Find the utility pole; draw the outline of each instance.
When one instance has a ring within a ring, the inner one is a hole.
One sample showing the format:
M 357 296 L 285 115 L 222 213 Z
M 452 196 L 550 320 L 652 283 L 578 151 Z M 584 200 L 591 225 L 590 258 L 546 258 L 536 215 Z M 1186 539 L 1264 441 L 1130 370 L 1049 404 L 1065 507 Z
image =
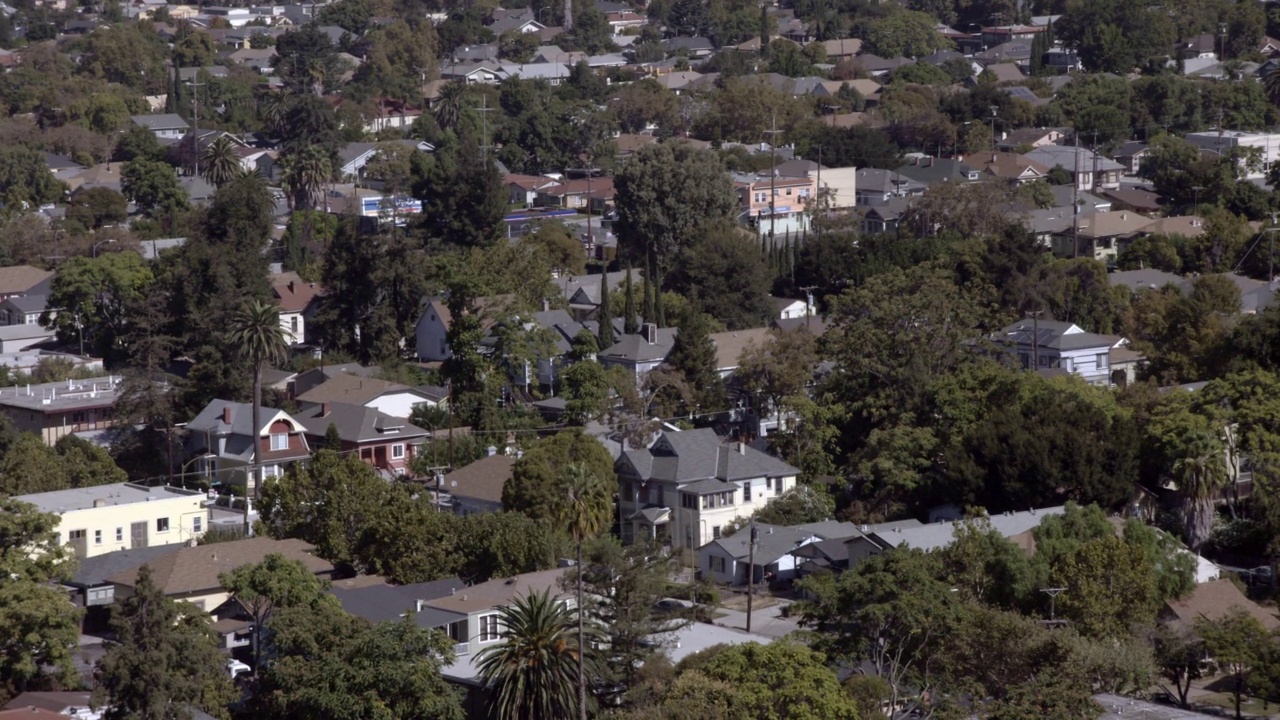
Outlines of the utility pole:
M 1073 170 L 1073 257 L 1079 258 L 1079 239 L 1078 235 L 1079 227 L 1079 198 L 1080 172 L 1080 134 L 1078 130 L 1075 131 L 1075 145 Z
M 748 577 L 748 595 L 746 625 L 746 632 L 750 633 L 752 624 L 753 601 L 755 580 L 754 573 L 755 568 L 754 563 L 755 551 L 758 540 L 758 529 L 753 518 L 750 522 L 749 537 L 749 552 L 747 573 Z
M 770 226 L 770 236 L 771 240 L 776 238 L 776 187 L 775 183 L 776 175 L 776 136 L 780 132 L 776 127 L 776 111 L 772 114 L 771 129 L 765 132 L 770 135 L 771 164 L 770 167 L 770 197 L 769 204 L 771 225 Z
M 1043 588 L 1039 591 L 1046 594 L 1050 597 L 1051 608 L 1050 606 L 1050 619 L 1041 623 L 1051 627 L 1061 627 L 1067 624 L 1067 620 L 1060 620 L 1056 619 L 1056 613 L 1055 602 L 1056 596 L 1065 591 L 1066 587 L 1055 587 L 1051 588 Z
M 808 328 L 810 321 L 810 315 L 813 304 L 813 300 L 812 291 L 816 289 L 816 286 L 806 286 L 798 288 L 798 289 L 806 293 L 806 311 L 805 315 L 806 323 L 806 328 Z
M 192 129 L 193 145 L 194 167 L 194 176 L 199 178 L 200 145 L 199 147 L 200 137 L 198 118 L 198 88 L 204 86 L 204 83 L 198 82 L 198 73 L 197 77 L 188 83 L 192 88 Z
M 482 95 L 482 107 L 480 111 L 482 115 L 482 143 L 481 147 L 485 163 L 487 169 L 488 163 L 488 152 L 489 146 L 487 136 L 487 113 L 493 110 L 487 107 L 487 95 Z

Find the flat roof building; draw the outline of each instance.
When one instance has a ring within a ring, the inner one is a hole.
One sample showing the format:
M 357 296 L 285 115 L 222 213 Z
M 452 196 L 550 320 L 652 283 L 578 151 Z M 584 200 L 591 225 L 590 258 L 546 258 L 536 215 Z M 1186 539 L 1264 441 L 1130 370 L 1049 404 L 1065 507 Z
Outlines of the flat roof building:
M 209 518 L 205 494 L 199 491 L 167 486 L 152 487 L 131 483 L 111 484 L 15 496 L 16 500 L 34 505 L 41 512 L 58 515 L 61 519 L 57 527 L 60 542 L 70 545 L 77 558 L 86 558 L 121 550 L 189 542 L 200 538 L 207 529 Z
M 81 431 L 105 429 L 116 424 L 112 408 L 118 395 L 122 377 L 110 376 L 50 383 L 18 385 L 0 388 L 0 409 L 13 423 L 18 431 L 39 434 L 47 445 L 52 445 L 63 436 Z

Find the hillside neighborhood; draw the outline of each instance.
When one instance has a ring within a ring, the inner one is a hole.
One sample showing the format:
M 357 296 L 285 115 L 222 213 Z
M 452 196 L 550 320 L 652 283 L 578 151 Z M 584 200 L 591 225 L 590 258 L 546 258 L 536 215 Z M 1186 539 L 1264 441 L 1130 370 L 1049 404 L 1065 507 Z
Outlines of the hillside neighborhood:
M 1280 213 L 1280 2 L 1253 0 L 774 0 L 494 0 L 324 0 L 265 6 L 131 0 L 0 2 L 0 720 L 378 719 L 501 720 L 782 720 L 1280 717 L 1280 326 L 1275 245 Z

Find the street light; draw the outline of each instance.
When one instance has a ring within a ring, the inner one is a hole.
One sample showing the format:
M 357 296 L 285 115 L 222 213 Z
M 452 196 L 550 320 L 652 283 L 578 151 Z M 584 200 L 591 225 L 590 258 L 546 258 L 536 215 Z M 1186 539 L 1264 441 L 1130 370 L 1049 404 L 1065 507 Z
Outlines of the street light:
M 92 247 L 92 257 L 96 259 L 97 255 L 98 247 L 104 244 L 112 244 L 117 241 L 114 239 L 106 239 L 96 242 Z

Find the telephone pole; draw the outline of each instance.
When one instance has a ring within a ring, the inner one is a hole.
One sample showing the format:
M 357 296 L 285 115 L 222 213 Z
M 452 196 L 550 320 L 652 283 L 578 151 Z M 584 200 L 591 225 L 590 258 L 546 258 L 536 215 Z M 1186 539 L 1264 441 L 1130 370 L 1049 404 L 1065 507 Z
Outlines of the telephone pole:
M 198 88 L 204 86 L 204 83 L 198 82 L 198 73 L 197 77 L 187 84 L 192 87 L 192 138 L 194 162 L 194 176 L 199 178 L 200 144 L 200 136 L 198 118 Z M 180 72 L 180 70 L 175 70 L 175 72 Z
M 771 126 L 770 130 L 764 132 L 770 135 L 771 164 L 770 169 L 770 197 L 769 204 L 771 225 L 770 226 L 770 239 L 776 238 L 776 187 L 775 183 L 776 177 L 776 136 L 780 132 L 776 127 L 776 110 L 772 115 Z
M 758 528 L 756 527 L 754 519 L 750 520 L 749 539 L 749 552 L 747 573 L 748 577 L 748 595 L 746 625 L 746 632 L 750 633 L 752 624 L 753 601 L 755 581 L 754 572 L 755 567 L 754 564 L 755 550 L 758 540 Z
M 488 154 L 489 146 L 487 136 L 487 113 L 495 110 L 487 107 L 487 95 L 482 95 L 482 106 L 479 110 L 482 115 L 482 143 L 481 147 L 485 163 L 487 169 L 488 163 Z
M 1062 587 L 1054 587 L 1052 588 L 1043 588 L 1039 591 L 1046 594 L 1050 597 L 1050 619 L 1041 622 L 1050 627 L 1061 627 L 1067 624 L 1067 620 L 1060 620 L 1056 619 L 1055 597 L 1063 592 L 1068 588 Z

